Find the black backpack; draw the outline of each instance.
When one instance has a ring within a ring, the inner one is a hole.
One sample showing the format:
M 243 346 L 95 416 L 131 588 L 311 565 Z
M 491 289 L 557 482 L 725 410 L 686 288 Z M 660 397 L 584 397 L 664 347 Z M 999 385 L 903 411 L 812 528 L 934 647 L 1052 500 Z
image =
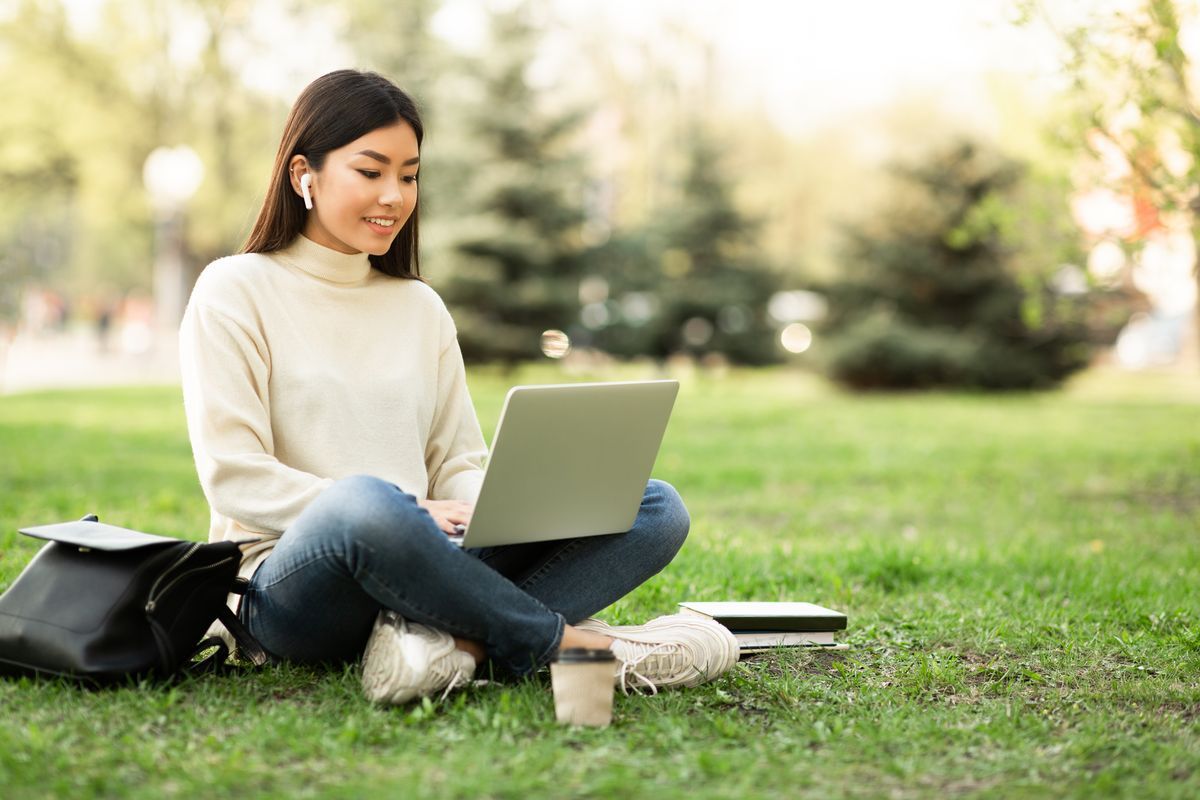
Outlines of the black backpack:
M 97 685 L 150 677 L 164 679 L 183 671 L 205 671 L 221 666 L 229 654 L 221 638 L 202 639 L 214 620 L 220 619 L 234 637 L 243 656 L 257 664 L 266 663 L 266 655 L 225 604 L 229 592 L 243 592 L 247 581 L 237 577 L 241 554 L 236 542 L 200 543 L 149 534 L 99 523 L 94 515 L 80 521 L 20 529 L 23 534 L 48 541 L 0 598 L 0 674 L 62 676 Z M 201 662 L 193 662 L 196 655 L 215 646 L 216 650 Z

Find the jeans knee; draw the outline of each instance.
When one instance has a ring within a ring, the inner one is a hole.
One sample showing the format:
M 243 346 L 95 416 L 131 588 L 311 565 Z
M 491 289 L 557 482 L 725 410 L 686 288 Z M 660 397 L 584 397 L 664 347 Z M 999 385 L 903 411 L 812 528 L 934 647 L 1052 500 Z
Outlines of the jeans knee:
M 364 474 L 350 476 L 337 480 L 317 498 L 323 504 L 335 504 L 340 507 L 350 507 L 357 506 L 364 502 L 372 502 L 398 492 L 398 487 L 380 478 Z
M 663 543 L 670 546 L 672 555 L 682 547 L 690 529 L 690 515 L 679 492 L 670 484 L 656 479 L 650 479 L 647 495 L 656 511 L 657 518 L 655 527 Z
M 420 532 L 432 518 L 414 497 L 390 482 L 368 475 L 356 475 L 336 481 L 318 499 L 322 504 L 322 512 L 332 518 L 330 527 L 341 532 L 349 546 L 364 545 L 369 548 L 402 546 L 404 542 Z

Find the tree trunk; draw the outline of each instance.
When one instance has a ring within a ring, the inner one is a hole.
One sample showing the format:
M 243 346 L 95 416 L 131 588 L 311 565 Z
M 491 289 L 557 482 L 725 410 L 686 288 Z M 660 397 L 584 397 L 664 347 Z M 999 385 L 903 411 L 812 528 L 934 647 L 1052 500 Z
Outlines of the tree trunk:
M 1191 224 L 1191 230 L 1194 246 L 1194 253 L 1193 276 L 1196 283 L 1197 295 L 1192 307 L 1187 326 L 1190 330 L 1186 330 L 1181 339 L 1180 362 L 1185 368 L 1190 365 L 1200 370 L 1200 214 L 1193 210 Z
M 12 344 L 15 339 L 17 328 L 15 323 L 11 328 L 3 324 L 0 324 L 0 396 L 5 394 L 8 360 L 10 353 Z
M 1197 286 L 1197 296 L 1192 308 L 1190 316 L 1190 335 L 1185 335 L 1184 341 L 1190 343 L 1193 349 L 1191 363 L 1200 372 L 1200 251 L 1198 249 L 1197 262 L 1194 268 L 1194 275 Z M 1188 344 L 1184 344 L 1181 357 L 1187 357 Z M 1196 239 L 1197 248 L 1200 248 L 1200 239 Z

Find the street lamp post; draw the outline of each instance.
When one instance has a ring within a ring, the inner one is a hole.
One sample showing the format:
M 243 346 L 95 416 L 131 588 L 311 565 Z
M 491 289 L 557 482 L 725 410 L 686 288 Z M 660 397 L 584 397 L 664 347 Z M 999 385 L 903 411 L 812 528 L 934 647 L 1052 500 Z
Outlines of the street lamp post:
M 155 214 L 153 289 L 156 327 L 155 338 L 159 341 L 174 334 L 181 320 L 188 290 L 184 260 L 184 213 L 187 202 L 194 194 L 203 179 L 203 164 L 195 151 L 185 145 L 173 148 L 159 147 L 150 154 L 144 163 L 143 178 Z

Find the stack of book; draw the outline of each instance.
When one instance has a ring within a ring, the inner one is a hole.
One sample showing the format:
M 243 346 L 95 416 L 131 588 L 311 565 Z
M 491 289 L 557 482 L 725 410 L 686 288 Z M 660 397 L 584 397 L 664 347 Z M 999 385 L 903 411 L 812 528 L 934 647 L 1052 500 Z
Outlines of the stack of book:
M 796 602 L 680 602 L 680 612 L 715 620 L 730 630 L 738 640 L 742 653 L 758 652 L 778 647 L 817 647 L 831 649 L 846 649 L 847 645 L 836 643 L 834 633 L 846 629 L 847 619 L 845 614 L 810 603 Z

